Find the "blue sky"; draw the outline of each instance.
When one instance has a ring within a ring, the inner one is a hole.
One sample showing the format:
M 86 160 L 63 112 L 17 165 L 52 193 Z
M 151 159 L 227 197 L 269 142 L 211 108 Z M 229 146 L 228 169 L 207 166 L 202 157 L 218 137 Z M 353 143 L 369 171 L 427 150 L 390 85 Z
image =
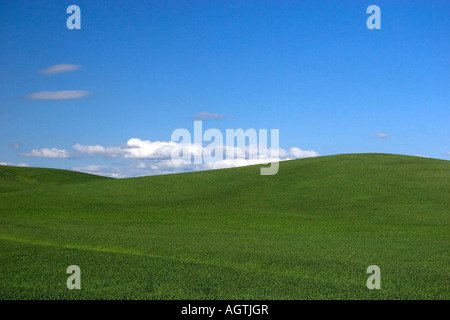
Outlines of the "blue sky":
M 346 153 L 380 152 L 425 156 L 450 160 L 449 130 L 450 108 L 450 38 L 450 1 L 215 1 L 25 1 L 8 0 L 0 2 L 0 163 L 71 169 L 121 177 L 172 172 L 178 170 L 149 158 L 141 159 L 109 153 L 129 147 L 129 139 L 138 139 L 147 147 L 153 146 L 145 141 L 167 143 L 176 128 L 192 130 L 194 117 L 203 111 L 203 128 L 234 129 L 280 129 L 280 147 L 288 151 L 293 147 L 323 155 Z M 81 30 L 68 30 L 66 8 L 73 3 L 81 8 Z M 368 30 L 366 8 L 373 3 L 381 8 L 381 30 Z M 35 93 L 48 91 L 74 91 L 80 98 L 56 100 L 36 99 Z M 65 72 L 51 73 L 47 68 L 62 64 L 77 66 Z

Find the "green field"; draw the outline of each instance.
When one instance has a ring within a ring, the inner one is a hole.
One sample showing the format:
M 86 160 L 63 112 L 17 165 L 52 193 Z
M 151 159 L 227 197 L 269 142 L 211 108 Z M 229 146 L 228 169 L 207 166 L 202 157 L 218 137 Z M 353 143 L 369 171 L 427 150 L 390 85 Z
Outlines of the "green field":
M 278 174 L 274 176 L 259 176 L 259 166 L 127 179 L 111 179 L 62 170 L 0 166 L 0 299 L 450 299 L 449 259 L 450 221 L 450 161 L 386 154 L 353 154 L 312 158 L 281 162 Z M 70 264 L 81 267 L 81 290 L 68 290 L 66 269 Z M 381 267 L 381 290 L 368 290 L 366 268 L 374 264 Z

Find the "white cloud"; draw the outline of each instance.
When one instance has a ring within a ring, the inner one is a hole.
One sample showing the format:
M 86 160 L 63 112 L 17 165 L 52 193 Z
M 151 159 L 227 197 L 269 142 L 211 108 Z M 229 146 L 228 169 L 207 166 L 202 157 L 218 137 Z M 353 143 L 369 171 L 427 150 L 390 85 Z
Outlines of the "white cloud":
M 217 120 L 225 118 L 230 118 L 230 116 L 223 114 L 214 113 L 206 112 L 201 112 L 194 114 L 194 116 L 195 119 L 205 120 L 210 119 Z
M 107 166 L 99 165 L 87 165 L 89 166 L 80 167 L 76 167 L 72 168 L 72 170 L 81 171 L 85 170 L 86 171 L 94 172 L 98 172 L 107 168 Z
M 84 97 L 90 94 L 90 92 L 89 91 L 81 90 L 66 90 L 64 91 L 42 91 L 33 93 L 28 95 L 29 98 L 35 100 L 57 100 L 78 99 Z
M 0 162 L 0 165 L 7 166 L 12 166 L 25 167 L 29 167 L 29 164 L 25 163 L 20 163 L 4 162 Z
M 26 157 L 32 157 L 51 158 L 58 158 L 63 159 L 70 158 L 70 153 L 64 149 L 50 148 L 43 148 L 39 149 L 34 149 L 30 152 L 25 154 L 20 154 Z
M 12 142 L 7 145 L 13 149 L 17 149 L 17 151 L 20 147 L 20 145 L 21 144 Z
M 123 172 L 123 169 L 101 165 L 87 165 L 89 166 L 79 167 L 74 167 L 70 170 L 86 173 L 104 176 L 116 178 L 123 178 L 128 176 Z
M 320 155 L 316 152 L 312 150 L 302 150 L 296 147 L 293 147 L 289 149 L 289 156 L 295 159 L 310 157 L 315 157 Z
M 112 156 L 111 152 L 106 152 L 106 148 L 102 146 L 98 145 L 86 146 L 84 146 L 80 144 L 77 144 L 73 146 L 73 149 L 81 153 L 94 156 L 99 155 L 104 155 L 108 153 L 111 157 Z
M 39 71 L 39 73 L 45 74 L 48 75 L 58 74 L 61 73 L 74 71 L 80 69 L 81 67 L 80 65 L 68 64 L 57 64 L 59 65 L 54 65 L 47 68 Z
M 91 156 L 102 156 L 110 158 L 146 159 L 164 159 L 171 158 L 172 152 L 182 151 L 183 146 L 179 143 L 170 141 L 166 142 L 143 140 L 136 138 L 132 138 L 127 141 L 126 145 L 120 146 L 113 146 L 105 147 L 98 145 L 94 145 L 86 146 L 79 144 L 74 145 L 73 147 L 78 153 Z M 199 146 L 192 144 L 187 146 L 193 154 L 201 154 L 202 148 Z
M 375 134 L 378 138 L 385 139 L 390 137 L 390 135 L 385 133 L 376 132 Z

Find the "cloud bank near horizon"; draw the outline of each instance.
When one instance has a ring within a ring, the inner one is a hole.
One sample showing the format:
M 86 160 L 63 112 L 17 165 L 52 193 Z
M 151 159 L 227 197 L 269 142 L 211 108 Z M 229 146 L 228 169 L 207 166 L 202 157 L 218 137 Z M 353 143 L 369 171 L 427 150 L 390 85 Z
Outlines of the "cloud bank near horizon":
M 25 167 L 29 167 L 30 165 L 26 163 L 22 163 L 6 162 L 1 162 L 0 160 L 0 165 L 4 166 L 8 166 Z
M 245 148 L 231 147 L 223 145 L 216 146 L 223 152 L 223 157 L 211 162 L 196 164 L 190 161 L 181 161 L 177 159 L 172 159 L 172 154 L 181 154 L 186 151 L 193 156 L 211 155 L 211 148 L 207 145 L 185 144 L 173 142 L 142 140 L 138 138 L 131 138 L 125 144 L 116 146 L 87 145 L 75 144 L 70 150 L 54 148 L 48 148 L 34 149 L 27 153 L 20 154 L 26 157 L 32 157 L 60 159 L 79 158 L 97 158 L 122 160 L 122 166 L 89 165 L 72 167 L 72 170 L 114 177 L 127 177 L 196 171 L 244 166 L 310 157 L 320 156 L 317 152 L 312 150 L 303 150 L 294 146 L 287 150 L 280 148 L 277 155 L 276 150 L 258 150 L 257 146 L 245 146 Z M 235 154 L 227 160 L 226 154 Z M 258 156 L 251 156 L 257 154 Z

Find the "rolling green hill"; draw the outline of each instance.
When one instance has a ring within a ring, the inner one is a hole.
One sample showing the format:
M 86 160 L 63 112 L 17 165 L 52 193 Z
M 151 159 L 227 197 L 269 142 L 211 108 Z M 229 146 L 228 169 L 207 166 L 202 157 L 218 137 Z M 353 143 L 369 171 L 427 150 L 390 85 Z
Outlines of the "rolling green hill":
M 450 181 L 450 161 L 386 154 L 353 154 L 312 158 L 281 162 L 279 173 L 274 176 L 260 176 L 258 166 L 159 176 L 124 179 L 111 179 L 62 170 L 0 166 L 0 299 L 449 299 Z M 68 290 L 66 269 L 70 264 L 81 267 L 81 290 Z M 366 269 L 369 265 L 378 265 L 381 269 L 381 290 L 368 290 Z
M 42 185 L 60 185 L 81 183 L 108 179 L 108 178 L 82 173 L 64 170 L 22 167 L 0 166 L 0 193 L 5 192 L 17 191 L 35 187 Z

